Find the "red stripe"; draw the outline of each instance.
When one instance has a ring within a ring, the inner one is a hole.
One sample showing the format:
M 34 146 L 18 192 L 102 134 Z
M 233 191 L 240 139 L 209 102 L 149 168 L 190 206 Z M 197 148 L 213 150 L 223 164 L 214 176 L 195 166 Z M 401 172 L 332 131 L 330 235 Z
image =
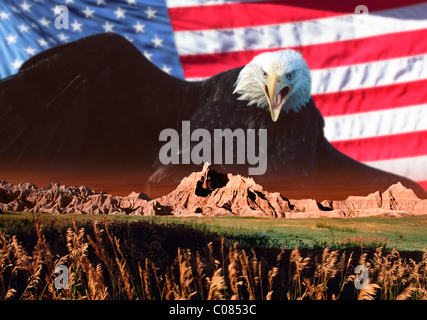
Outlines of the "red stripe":
M 427 29 L 421 29 L 421 30 L 402 32 L 370 37 L 352 40 L 340 41 L 330 43 L 293 47 L 289 47 L 302 53 L 308 65 L 311 70 L 363 63 L 394 58 L 427 53 L 427 41 L 422 41 L 427 33 Z M 275 51 L 288 48 L 253 50 L 191 55 L 180 55 L 185 78 L 203 78 L 210 77 L 220 72 L 245 65 L 252 60 L 254 56 L 267 51 Z M 398 45 L 403 43 L 406 45 Z
M 417 181 L 418 184 L 426 191 L 427 191 L 427 181 Z
M 333 93 L 313 95 L 313 99 L 324 117 L 351 114 L 380 110 L 424 104 L 427 103 L 427 80 L 418 80 L 404 83 L 353 90 L 344 91 Z
M 174 31 L 188 31 L 232 28 L 258 26 L 300 21 L 330 17 L 354 13 L 356 6 L 361 5 L 359 0 L 338 1 L 334 0 L 321 1 L 313 0 L 300 0 L 291 5 L 288 1 L 264 1 L 245 3 L 237 3 L 216 5 L 175 8 L 169 8 L 169 15 Z M 370 12 L 391 9 L 403 6 L 407 6 L 424 2 L 420 0 L 393 1 L 375 0 L 368 3 L 367 6 Z
M 409 132 L 408 133 L 374 137 L 370 138 L 357 139 L 331 142 L 333 146 L 345 154 L 356 160 L 362 162 L 384 160 L 418 156 L 423 155 L 427 155 L 427 131 Z

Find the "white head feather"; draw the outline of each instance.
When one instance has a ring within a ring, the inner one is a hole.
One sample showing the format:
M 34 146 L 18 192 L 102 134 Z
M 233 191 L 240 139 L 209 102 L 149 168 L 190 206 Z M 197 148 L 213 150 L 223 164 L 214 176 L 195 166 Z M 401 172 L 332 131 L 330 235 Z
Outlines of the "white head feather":
M 304 105 L 308 102 L 311 94 L 311 76 L 307 65 L 301 54 L 294 50 L 288 49 L 279 51 L 263 53 L 257 56 L 241 70 L 236 82 L 234 93 L 240 94 L 239 100 L 248 100 L 248 105 L 256 104 L 260 108 L 264 108 L 268 111 L 269 102 L 265 90 L 269 77 L 276 73 L 280 78 L 277 80 L 283 88 L 287 86 L 291 89 L 281 109 L 287 111 L 292 110 L 298 113 Z

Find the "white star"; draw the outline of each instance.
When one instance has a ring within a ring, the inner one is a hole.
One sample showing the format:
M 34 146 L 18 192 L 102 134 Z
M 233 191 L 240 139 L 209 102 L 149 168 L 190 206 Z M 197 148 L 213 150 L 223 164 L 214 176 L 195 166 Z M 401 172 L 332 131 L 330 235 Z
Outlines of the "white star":
M 42 39 L 38 39 L 37 41 L 41 47 L 45 47 L 49 46 L 49 45 L 47 41 L 45 39 L 41 38 Z
M 63 8 L 63 6 L 57 5 L 51 10 L 54 12 L 54 16 L 56 16 L 62 14 Z
M 104 28 L 105 32 L 113 32 L 113 29 L 115 25 L 113 24 L 109 24 L 109 23 L 107 20 L 104 25 L 101 26 Z
M 81 29 L 83 25 L 83 24 L 80 23 L 75 19 L 73 23 L 72 25 L 71 23 L 72 29 L 73 27 L 73 32 L 78 31 L 82 31 L 82 29 Z
M 8 45 L 16 43 L 17 36 L 15 36 L 11 34 L 9 34 L 9 36 L 5 38 L 7 42 Z
M 29 29 L 31 29 L 27 26 L 23 24 L 18 27 L 20 32 L 22 33 L 24 32 L 28 32 Z
M 163 41 L 165 40 L 158 38 L 157 34 L 154 39 L 150 40 L 154 43 L 154 46 L 155 48 L 160 47 L 164 46 L 163 45 Z
M 119 6 L 116 11 L 113 12 L 116 14 L 116 19 L 125 18 L 125 16 L 126 10 L 122 10 Z
M 65 4 L 72 3 L 74 3 L 74 0 L 66 0 Z
M 133 26 L 135 30 L 135 33 L 142 33 L 140 32 L 144 33 L 145 32 L 144 30 L 145 26 L 144 24 L 140 24 L 140 23 L 138 20 L 137 23 L 134 25 Z
M 71 37 L 65 35 L 64 33 L 60 33 L 59 35 L 58 33 L 59 40 L 64 42 L 69 41 L 67 40 Z
M 151 7 L 148 7 L 148 10 L 144 11 L 147 15 L 148 20 L 149 19 L 157 17 L 156 16 L 157 11 L 156 10 L 152 10 Z
M 10 9 L 15 13 L 21 13 L 21 10 L 16 7 L 17 6 L 12 5 L 11 7 L 10 5 Z
M 125 37 L 129 42 L 133 43 L 134 41 L 135 40 L 131 38 L 126 35 Z
M 21 4 L 20 5 L 21 7 L 24 11 L 31 12 L 31 9 L 32 5 L 30 5 L 25 1 Z
M 6 20 L 10 20 L 10 13 L 5 13 L 7 12 L 3 11 L 0 13 L 0 16 L 1 20 L 8 19 Z
M 42 19 L 38 20 L 43 26 L 48 27 L 50 26 L 48 25 L 52 22 L 45 19 L 47 18 L 43 17 Z
M 151 58 L 153 54 L 152 53 L 148 53 L 145 49 L 144 53 L 143 53 L 146 58 L 150 61 L 151 61 Z
M 19 69 L 23 62 L 22 60 L 15 59 L 15 61 L 11 63 L 11 65 L 15 71 L 16 70 Z
M 171 67 L 167 67 L 164 63 L 162 70 L 168 74 L 170 74 L 170 73 L 172 69 Z
M 94 12 L 96 11 L 90 9 L 89 7 L 85 7 L 87 8 L 83 11 L 82 11 L 85 15 L 86 18 L 92 18 L 94 16 Z
M 130 5 L 135 5 L 136 4 L 136 0 L 126 0 L 129 6 Z
M 28 46 L 28 47 L 24 49 L 27 54 L 31 56 L 33 56 L 35 54 L 36 50 L 37 49 L 35 49 L 30 46 Z
M 97 5 L 99 6 L 105 4 L 105 0 L 97 0 Z

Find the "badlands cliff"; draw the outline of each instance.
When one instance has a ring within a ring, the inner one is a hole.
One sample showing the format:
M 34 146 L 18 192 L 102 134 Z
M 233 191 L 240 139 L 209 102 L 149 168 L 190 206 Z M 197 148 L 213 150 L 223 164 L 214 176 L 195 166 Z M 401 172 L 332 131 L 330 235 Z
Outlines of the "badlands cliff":
M 376 215 L 399 216 L 422 214 L 427 214 L 427 199 L 419 199 L 411 189 L 407 189 L 400 183 L 392 185 L 384 192 L 377 191 L 365 196 L 351 196 L 341 201 L 325 200 L 319 203 L 312 199 L 304 199 L 300 200 L 288 199 L 277 192 L 267 192 L 251 178 L 247 178 L 239 175 L 223 174 L 215 171 L 209 164 L 205 164 L 202 171 L 193 173 L 183 179 L 174 191 L 157 199 L 151 199 L 143 193 L 133 193 L 124 197 L 116 196 L 103 192 L 98 193 L 87 187 L 71 187 L 53 183 L 46 187 L 38 189 L 33 183 L 22 183 L 15 185 L 0 180 L 0 211 L 11 211 L 36 212 L 53 214 L 72 213 L 95 214 L 171 215 L 182 216 L 207 216 L 230 215 L 284 218 L 338 217 L 351 217 Z

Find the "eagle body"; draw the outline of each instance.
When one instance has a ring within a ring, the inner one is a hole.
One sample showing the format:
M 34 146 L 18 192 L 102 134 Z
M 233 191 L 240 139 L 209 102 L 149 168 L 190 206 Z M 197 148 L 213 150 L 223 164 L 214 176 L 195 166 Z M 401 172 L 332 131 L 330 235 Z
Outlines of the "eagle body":
M 201 168 L 196 164 L 163 165 L 159 160 L 159 151 L 164 142 L 158 140 L 162 129 L 171 128 L 180 132 L 182 121 L 190 121 L 192 131 L 199 128 L 208 130 L 213 135 L 215 129 L 267 129 L 267 169 L 266 174 L 252 177 L 269 190 L 276 190 L 289 197 L 314 197 L 318 199 L 340 199 L 350 195 L 364 195 L 377 190 L 383 191 L 397 181 L 415 191 L 418 196 L 425 196 L 424 190 L 414 182 L 402 177 L 368 167 L 342 154 L 327 141 L 323 133 L 324 120 L 313 100 L 309 98 L 294 109 L 286 105 L 289 89 L 279 91 L 278 82 L 261 87 L 268 99 L 255 105 L 248 102 L 236 84 L 246 67 L 233 69 L 199 82 L 189 82 L 177 79 L 158 69 L 127 40 L 115 34 L 98 34 L 45 51 L 27 61 L 15 75 L 0 81 L 0 178 L 12 181 L 36 180 L 43 184 L 53 181 L 69 184 L 86 184 L 107 191 L 125 194 L 139 188 L 153 197 L 172 189 L 187 174 Z M 232 164 L 212 164 L 220 171 L 247 176 L 249 164 L 238 164 L 234 160 Z M 271 85 L 277 92 L 268 91 Z

